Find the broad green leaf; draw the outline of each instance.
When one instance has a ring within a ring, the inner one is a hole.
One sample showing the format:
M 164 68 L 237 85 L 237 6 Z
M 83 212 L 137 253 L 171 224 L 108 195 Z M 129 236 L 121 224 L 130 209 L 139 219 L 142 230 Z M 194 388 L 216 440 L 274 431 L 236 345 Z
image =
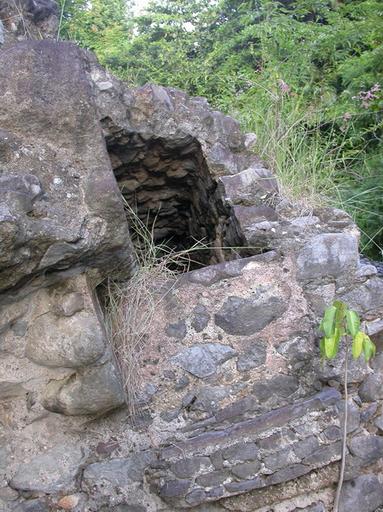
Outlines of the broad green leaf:
M 339 337 L 337 340 L 337 336 L 335 334 L 331 337 L 325 337 L 324 340 L 324 344 L 325 354 L 328 359 L 332 359 L 336 356 L 338 347 L 339 339 Z
M 354 338 L 357 334 L 359 330 L 360 326 L 360 320 L 358 315 L 355 311 L 349 310 L 346 311 L 347 330 L 349 334 Z
M 375 354 L 376 352 L 376 347 L 375 345 L 367 335 L 364 335 L 363 346 L 363 348 L 364 356 L 367 363 Z
M 337 310 L 338 309 L 334 306 L 329 306 L 325 311 L 324 316 L 322 322 L 322 328 L 325 335 L 325 338 L 331 338 L 335 333 L 335 317 Z
M 352 354 L 354 359 L 358 359 L 360 356 L 362 352 L 363 348 L 363 344 L 365 335 L 364 333 L 359 331 L 354 337 L 352 345 Z

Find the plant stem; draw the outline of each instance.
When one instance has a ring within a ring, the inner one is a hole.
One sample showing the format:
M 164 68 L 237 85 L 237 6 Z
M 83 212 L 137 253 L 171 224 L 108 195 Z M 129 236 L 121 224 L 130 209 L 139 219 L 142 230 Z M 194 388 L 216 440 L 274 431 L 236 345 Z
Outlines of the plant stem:
M 59 24 L 57 32 L 56 41 L 59 41 L 60 37 L 61 28 L 62 24 L 65 7 L 66 4 L 66 0 L 63 0 L 60 13 Z
M 346 457 L 346 451 L 348 415 L 348 388 L 347 390 L 348 382 L 348 357 L 349 349 L 348 338 L 346 335 L 345 339 L 346 351 L 345 358 L 344 381 L 344 419 L 342 437 L 342 445 L 341 464 L 339 478 L 334 503 L 333 512 L 338 512 L 340 496 L 343 484 L 344 478 L 345 467 Z

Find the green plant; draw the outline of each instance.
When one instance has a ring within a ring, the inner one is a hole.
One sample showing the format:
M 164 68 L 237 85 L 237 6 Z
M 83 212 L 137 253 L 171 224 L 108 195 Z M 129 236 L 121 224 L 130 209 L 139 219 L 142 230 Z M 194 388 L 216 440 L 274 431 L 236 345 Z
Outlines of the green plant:
M 353 358 L 357 359 L 363 354 L 367 363 L 375 354 L 376 347 L 367 334 L 362 331 L 360 319 L 357 313 L 349 309 L 346 304 L 340 301 L 335 301 L 332 305 L 325 310 L 323 318 L 320 324 L 320 329 L 324 336 L 320 342 L 320 350 L 322 359 L 334 359 L 339 351 L 341 341 L 344 340 L 345 344 L 344 379 L 344 402 L 345 400 L 342 440 L 342 448 L 340 473 L 334 503 L 333 512 L 338 512 L 340 495 L 343 483 L 344 477 L 346 454 L 347 425 L 348 415 L 347 407 L 348 399 L 348 359 L 350 344 Z

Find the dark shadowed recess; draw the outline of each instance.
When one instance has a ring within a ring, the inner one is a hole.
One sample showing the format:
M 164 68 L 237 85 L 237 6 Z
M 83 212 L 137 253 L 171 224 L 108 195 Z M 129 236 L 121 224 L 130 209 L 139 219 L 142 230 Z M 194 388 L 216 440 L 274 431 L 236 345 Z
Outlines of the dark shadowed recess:
M 196 266 L 212 264 L 248 255 L 238 251 L 243 244 L 243 238 L 230 206 L 226 204 L 217 189 L 217 184 L 210 174 L 203 155 L 199 142 L 191 136 L 175 136 L 172 140 L 147 136 L 142 133 L 134 133 L 123 130 L 114 131 L 110 119 L 104 119 L 103 124 L 107 134 L 106 142 L 113 169 L 122 194 L 129 205 L 137 214 L 140 219 L 153 233 L 155 244 L 165 243 L 175 250 L 191 249 L 198 241 L 209 247 L 191 254 Z

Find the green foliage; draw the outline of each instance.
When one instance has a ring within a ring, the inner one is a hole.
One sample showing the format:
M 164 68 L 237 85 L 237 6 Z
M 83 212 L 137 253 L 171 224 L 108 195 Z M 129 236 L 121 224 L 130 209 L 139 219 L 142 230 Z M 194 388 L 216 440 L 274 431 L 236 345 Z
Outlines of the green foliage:
M 258 151 L 280 178 L 284 191 L 294 199 L 303 197 L 307 204 L 329 202 L 344 208 L 352 214 L 362 229 L 362 248 L 369 255 L 377 258 L 383 255 L 383 93 L 383 3 L 378 0 L 152 0 L 143 15 L 132 17 L 130 7 L 122 0 L 59 0 L 64 3 L 61 34 L 96 52 L 102 63 L 132 85 L 140 85 L 150 81 L 163 85 L 181 88 L 193 95 L 206 96 L 213 105 L 239 118 L 245 129 L 256 131 L 259 143 Z
M 128 44 L 131 31 L 128 19 L 130 4 L 125 0 L 78 0 L 59 0 L 62 16 L 60 27 L 60 37 L 76 41 L 80 45 L 95 52 L 103 65 L 112 65 L 118 59 L 122 52 L 128 48 Z
M 367 334 L 360 330 L 360 320 L 358 314 L 354 311 L 350 310 L 342 301 L 335 301 L 334 304 L 326 309 L 320 325 L 320 329 L 324 335 L 320 343 L 320 348 L 322 359 L 334 359 L 338 353 L 341 339 L 345 336 L 350 336 L 352 339 L 352 354 L 354 359 L 358 359 L 363 352 L 366 362 L 367 362 L 375 355 L 376 347 Z
M 342 436 L 342 452 L 339 478 L 334 501 L 333 512 L 338 512 L 341 492 L 344 479 L 347 448 L 348 410 L 348 359 L 349 345 L 348 338 L 350 337 L 352 341 L 351 349 L 354 360 L 358 359 L 363 353 L 367 363 L 376 354 L 376 347 L 367 334 L 360 330 L 361 324 L 358 314 L 354 311 L 349 309 L 346 304 L 337 300 L 326 309 L 319 327 L 324 336 L 320 341 L 320 351 L 322 360 L 330 359 L 334 359 L 339 352 L 340 342 L 344 339 L 346 345 L 344 367 L 344 397 L 345 403 Z

